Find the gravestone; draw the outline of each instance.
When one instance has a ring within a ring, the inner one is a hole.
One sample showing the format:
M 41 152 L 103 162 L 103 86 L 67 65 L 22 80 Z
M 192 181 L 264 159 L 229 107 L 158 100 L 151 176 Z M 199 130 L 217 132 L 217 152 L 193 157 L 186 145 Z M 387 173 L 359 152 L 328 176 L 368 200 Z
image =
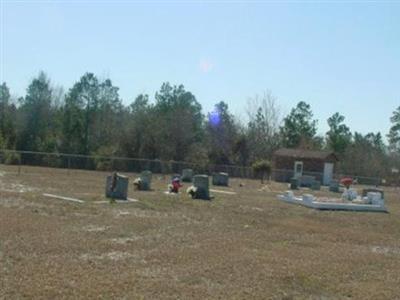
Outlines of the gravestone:
M 333 192 L 337 192 L 338 194 L 339 190 L 339 181 L 335 180 L 332 180 L 329 187 L 329 191 Z
M 356 200 L 358 196 L 357 193 L 357 191 L 351 188 L 346 188 L 343 193 L 342 195 L 342 199 L 344 200 L 351 201 Z
M 212 184 L 216 186 L 228 186 L 229 179 L 229 175 L 226 173 L 221 172 L 219 173 L 214 173 L 212 177 Z
M 366 188 L 362 190 L 362 196 L 365 197 L 366 197 L 369 192 L 375 192 L 380 193 L 382 198 L 384 198 L 384 191 L 382 189 L 374 188 Z
M 300 178 L 300 186 L 311 187 L 312 184 L 314 180 L 315 182 L 315 176 L 303 175 Z
M 320 190 L 321 188 L 321 182 L 317 180 L 313 180 L 315 181 L 312 181 L 310 188 L 313 190 Z
M 379 205 L 383 206 L 384 204 L 384 199 L 382 198 L 382 194 L 378 192 L 368 192 L 367 194 L 367 198 L 369 202 L 370 203 L 374 205 Z
M 284 195 L 286 198 L 293 199 L 294 198 L 294 194 L 293 191 L 285 191 Z
M 299 179 L 295 178 L 291 178 L 290 183 L 290 189 L 294 190 L 298 189 L 299 185 Z
M 193 178 L 193 184 L 196 189 L 195 199 L 196 198 L 197 199 L 210 200 L 209 189 L 209 177 L 206 175 L 195 175 Z
M 115 179 L 114 188 L 113 190 L 113 185 L 114 175 L 108 176 L 107 175 L 106 184 L 106 197 L 109 198 L 116 199 L 127 200 L 129 178 L 125 176 L 117 174 L 116 173 Z
M 304 194 L 302 198 L 303 202 L 310 204 L 314 201 L 314 196 L 310 194 Z
M 141 183 L 140 188 L 142 190 L 150 190 L 151 188 L 152 172 L 147 170 L 145 171 L 143 171 L 140 176 Z
M 193 176 L 193 170 L 191 169 L 183 169 L 182 171 L 182 175 L 181 180 L 184 182 L 192 182 Z

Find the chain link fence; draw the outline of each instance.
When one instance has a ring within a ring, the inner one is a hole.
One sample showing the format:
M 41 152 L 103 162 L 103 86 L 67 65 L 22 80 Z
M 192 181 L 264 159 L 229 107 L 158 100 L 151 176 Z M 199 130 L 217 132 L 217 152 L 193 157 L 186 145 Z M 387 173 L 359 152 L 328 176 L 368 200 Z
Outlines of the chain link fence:
M 252 168 L 232 165 L 203 165 L 187 162 L 154 160 L 135 158 L 96 156 L 59 153 L 53 153 L 26 151 L 4 150 L 0 150 L 0 164 L 15 165 L 20 173 L 23 166 L 35 166 L 66 169 L 71 170 L 75 169 L 84 170 L 111 171 L 134 173 L 139 173 L 145 170 L 149 170 L 153 173 L 160 174 L 181 174 L 183 169 L 189 168 L 194 170 L 196 174 L 211 174 L 215 172 L 227 172 L 231 177 L 254 178 L 254 174 Z
M 17 168 L 17 172 L 21 172 L 22 166 L 36 166 L 54 168 L 59 168 L 71 170 L 75 169 L 84 170 L 115 171 L 133 173 L 139 173 L 145 170 L 149 170 L 153 173 L 162 174 L 181 174 L 183 169 L 188 168 L 193 169 L 196 174 L 206 174 L 210 175 L 215 172 L 226 172 L 232 177 L 246 178 L 253 179 L 257 177 L 252 168 L 233 165 L 202 165 L 188 162 L 168 161 L 121 157 L 114 157 L 83 155 L 59 153 L 53 153 L 26 151 L 5 150 L 0 150 L 0 164 L 15 165 Z M 334 174 L 333 178 L 338 180 L 344 177 L 350 177 L 357 180 L 358 184 L 373 185 L 382 185 L 382 178 L 360 176 L 348 174 Z M 294 175 L 294 170 L 285 170 L 273 169 L 271 173 L 271 178 L 277 181 L 288 182 Z M 323 181 L 323 173 L 303 171 L 303 175 L 315 177 L 316 180 Z

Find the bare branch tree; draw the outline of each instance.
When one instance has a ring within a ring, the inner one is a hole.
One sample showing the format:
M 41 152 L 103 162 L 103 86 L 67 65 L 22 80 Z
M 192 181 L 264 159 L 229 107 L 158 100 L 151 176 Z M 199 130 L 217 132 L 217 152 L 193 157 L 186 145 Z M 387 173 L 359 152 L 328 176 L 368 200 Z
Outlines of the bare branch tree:
M 280 108 L 277 103 L 277 98 L 273 95 L 271 91 L 268 90 L 261 95 L 256 95 L 252 98 L 249 98 L 247 102 L 247 107 L 246 111 L 249 119 L 249 134 L 253 150 L 252 160 L 257 160 L 262 158 L 266 158 L 270 159 L 274 150 L 280 145 L 279 133 L 279 129 L 282 121 Z

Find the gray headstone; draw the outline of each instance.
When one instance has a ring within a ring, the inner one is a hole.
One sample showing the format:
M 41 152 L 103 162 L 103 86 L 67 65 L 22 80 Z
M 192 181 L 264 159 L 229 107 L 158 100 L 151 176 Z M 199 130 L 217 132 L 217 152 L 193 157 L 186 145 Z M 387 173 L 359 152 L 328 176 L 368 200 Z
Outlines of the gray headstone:
M 127 200 L 129 178 L 125 176 L 119 175 L 117 175 L 117 179 L 114 191 L 112 191 L 112 187 L 113 175 L 109 176 L 107 176 L 106 183 L 106 197 L 116 199 Z
M 329 191 L 334 192 L 339 192 L 339 181 L 335 180 L 332 180 L 329 187 Z
M 147 170 L 145 171 L 143 171 L 140 176 L 141 182 L 141 190 L 150 190 L 151 188 L 152 172 Z
M 298 189 L 299 185 L 299 179 L 295 178 L 291 178 L 290 183 L 290 189 L 294 190 L 297 189 Z
M 311 187 L 309 187 L 313 190 L 320 190 L 321 188 L 321 182 L 317 180 L 314 180 L 313 182 L 312 180 Z
M 315 182 L 315 176 L 303 175 L 300 178 L 300 186 L 312 187 L 311 186 L 313 182 L 314 180 Z
M 228 186 L 229 180 L 229 175 L 227 173 L 223 173 L 222 172 L 218 173 L 214 173 L 212 177 L 212 184 L 218 186 Z
M 382 198 L 384 198 L 384 191 L 382 189 L 374 188 L 366 188 L 362 190 L 362 195 L 363 197 L 368 196 L 366 195 L 370 192 L 375 192 L 380 193 Z
M 195 175 L 193 178 L 193 184 L 196 189 L 197 189 L 195 198 L 198 199 L 210 200 L 209 189 L 209 177 L 206 175 Z
M 193 170 L 191 169 L 183 169 L 182 171 L 182 175 L 181 180 L 184 182 L 192 182 L 193 176 Z

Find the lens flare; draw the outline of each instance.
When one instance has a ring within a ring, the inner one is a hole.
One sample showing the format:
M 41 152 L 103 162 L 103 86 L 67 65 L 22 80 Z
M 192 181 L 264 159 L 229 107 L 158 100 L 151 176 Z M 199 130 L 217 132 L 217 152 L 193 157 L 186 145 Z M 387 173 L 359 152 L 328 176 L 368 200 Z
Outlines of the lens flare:
M 219 125 L 221 121 L 221 115 L 219 111 L 217 110 L 215 110 L 209 114 L 209 123 L 213 126 L 215 127 Z

